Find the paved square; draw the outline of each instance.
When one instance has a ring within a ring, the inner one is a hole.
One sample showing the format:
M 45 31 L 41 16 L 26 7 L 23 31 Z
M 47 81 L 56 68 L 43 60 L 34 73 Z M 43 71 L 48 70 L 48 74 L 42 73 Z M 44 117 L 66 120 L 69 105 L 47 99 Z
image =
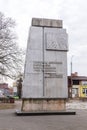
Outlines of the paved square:
M 75 115 L 64 115 L 48 116 L 17 116 L 14 114 L 15 110 L 16 109 L 0 110 L 0 130 L 87 130 L 87 108 L 83 109 L 79 108 L 81 109 L 76 109 L 77 114 Z M 82 104 L 84 103 L 86 107 L 87 103 L 87 102 L 78 102 L 77 106 L 78 105 Z M 72 105 L 77 103 L 73 102 L 72 102 L 71 106 Z

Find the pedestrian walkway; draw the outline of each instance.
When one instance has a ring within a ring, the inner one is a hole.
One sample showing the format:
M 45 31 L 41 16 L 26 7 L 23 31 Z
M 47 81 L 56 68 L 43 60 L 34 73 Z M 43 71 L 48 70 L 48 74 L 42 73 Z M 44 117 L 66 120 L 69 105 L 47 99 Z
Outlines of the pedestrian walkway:
M 67 102 L 66 105 L 66 109 L 86 109 L 87 111 L 87 101 L 75 100 L 71 100 Z

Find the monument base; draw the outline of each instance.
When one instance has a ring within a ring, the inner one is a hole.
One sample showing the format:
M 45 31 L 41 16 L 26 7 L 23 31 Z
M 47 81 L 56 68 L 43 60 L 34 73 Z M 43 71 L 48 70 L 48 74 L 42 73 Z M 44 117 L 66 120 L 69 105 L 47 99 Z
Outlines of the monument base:
M 61 111 L 66 109 L 66 99 L 52 98 L 23 98 L 22 101 L 22 106 L 21 111 L 26 111 L 24 112 L 31 111 L 29 112 L 34 111 Z
M 76 112 L 74 111 L 33 111 L 29 112 L 28 110 L 28 112 L 17 110 L 16 110 L 15 114 L 18 116 L 39 116 L 52 115 L 76 115 Z

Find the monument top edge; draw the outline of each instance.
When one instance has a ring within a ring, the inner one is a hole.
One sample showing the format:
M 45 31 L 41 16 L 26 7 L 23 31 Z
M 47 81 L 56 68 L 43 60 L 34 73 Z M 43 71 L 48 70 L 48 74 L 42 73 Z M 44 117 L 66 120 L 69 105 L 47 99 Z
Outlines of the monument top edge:
M 62 28 L 63 24 L 62 26 L 62 20 L 53 19 L 39 18 L 32 18 L 32 26 L 45 27 L 49 27 L 53 28 L 51 27 L 56 28 Z

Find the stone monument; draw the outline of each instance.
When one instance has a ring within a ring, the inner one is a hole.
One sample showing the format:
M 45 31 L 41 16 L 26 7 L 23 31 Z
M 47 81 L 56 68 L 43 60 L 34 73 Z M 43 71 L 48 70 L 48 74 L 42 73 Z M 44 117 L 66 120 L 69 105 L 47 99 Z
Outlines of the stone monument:
M 25 64 L 24 73 L 23 87 L 22 89 L 23 93 L 22 98 L 22 111 L 54 111 L 65 110 L 66 98 L 68 97 L 67 78 L 67 56 L 68 46 L 67 42 L 68 40 L 67 36 L 66 29 L 63 29 L 62 24 L 62 20 L 43 19 L 39 18 L 33 18 L 32 21 L 32 26 L 31 24 L 29 35 L 27 47 Z

